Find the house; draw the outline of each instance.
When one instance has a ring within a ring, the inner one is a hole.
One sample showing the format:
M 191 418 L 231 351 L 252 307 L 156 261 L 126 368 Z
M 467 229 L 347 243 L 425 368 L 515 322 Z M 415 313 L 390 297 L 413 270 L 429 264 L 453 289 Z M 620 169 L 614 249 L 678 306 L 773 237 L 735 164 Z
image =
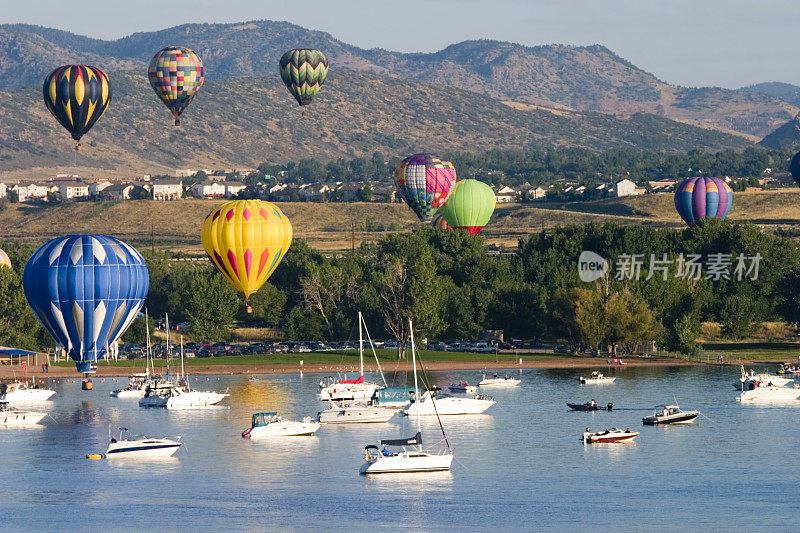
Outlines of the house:
M 540 186 L 539 186 L 534 189 L 530 189 L 528 192 L 528 200 L 541 200 L 545 199 L 547 190 Z
M 232 198 L 236 196 L 239 192 L 243 191 L 247 187 L 244 183 L 238 182 L 224 182 L 225 190 L 225 196 L 228 198 Z
M 397 191 L 395 184 L 377 184 L 373 186 L 372 195 L 373 202 L 391 203 L 395 203 Z
M 268 188 L 268 194 L 271 195 L 275 194 L 283 190 L 289 186 L 285 184 L 278 183 Z
M 5 183 L 1 182 L 0 183 L 0 198 L 5 198 L 7 195 L 8 187 Z
M 67 181 L 58 183 L 58 189 L 61 196 L 62 200 L 67 200 L 79 198 L 89 198 L 89 185 L 88 183 L 72 181 Z
M 654 192 L 666 192 L 671 190 L 678 184 L 677 180 L 666 178 L 658 180 L 649 181 L 649 185 Z
M 131 192 L 135 187 L 135 185 L 131 183 L 121 183 L 117 184 L 114 184 L 104 188 L 99 194 L 99 198 L 105 200 L 112 200 L 116 201 L 123 200 L 129 200 Z
M 188 177 L 192 176 L 198 172 L 197 170 L 187 169 L 176 169 L 174 173 L 176 178 L 179 178 Z
M 165 180 L 151 182 L 151 186 L 152 198 L 155 200 L 174 200 L 182 198 L 183 194 L 183 183 L 179 180 L 175 181 Z
M 615 196 L 619 197 L 637 195 L 637 188 L 634 182 L 626 178 L 618 182 L 613 185 L 613 192 Z
M 319 201 L 332 191 L 330 187 L 322 183 L 315 183 L 317 184 L 302 185 L 299 193 L 303 201 Z
M 276 192 L 271 194 L 271 197 L 276 201 L 281 202 L 285 202 L 292 201 L 295 196 L 300 197 L 301 190 L 299 186 L 295 185 L 289 185 Z
M 189 188 L 189 192 L 194 196 L 198 198 L 221 198 L 225 197 L 226 192 L 224 183 L 218 182 L 212 182 L 202 182 L 194 184 Z
M 101 197 L 100 193 L 107 188 L 113 186 L 113 183 L 107 180 L 102 180 L 90 183 L 89 184 L 89 195 L 94 198 Z
M 359 200 L 361 196 L 361 191 L 363 190 L 364 184 L 360 183 L 345 183 L 340 186 L 337 190 L 341 197 L 341 202 L 353 202 Z
M 514 202 L 518 201 L 518 191 L 511 187 L 507 186 L 499 187 L 495 192 L 496 202 L 499 203 L 507 203 Z

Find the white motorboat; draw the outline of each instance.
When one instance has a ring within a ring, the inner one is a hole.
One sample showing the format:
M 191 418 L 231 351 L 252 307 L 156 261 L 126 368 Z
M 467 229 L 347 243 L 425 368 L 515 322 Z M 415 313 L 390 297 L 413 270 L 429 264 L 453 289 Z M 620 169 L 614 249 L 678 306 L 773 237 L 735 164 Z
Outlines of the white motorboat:
M 516 386 L 520 384 L 521 380 L 507 375 L 503 377 L 499 377 L 497 373 L 494 373 L 492 377 L 486 378 L 485 374 L 483 375 L 483 379 L 479 382 L 478 386 L 483 387 L 507 387 Z
M 472 394 L 477 393 L 478 387 L 474 385 L 470 385 L 466 382 L 460 382 L 457 384 L 451 384 L 449 388 L 451 392 L 459 393 Z
M 165 387 L 153 388 L 148 387 L 144 397 L 139 400 L 139 406 L 144 407 L 165 407 L 169 409 L 186 409 L 212 406 L 222 401 L 230 393 L 224 393 L 197 391 L 190 390 L 187 386 L 178 386 L 173 383 Z
M 742 402 L 774 402 L 791 401 L 800 399 L 800 389 L 796 383 L 793 387 L 779 387 L 772 385 L 763 385 L 750 390 L 744 391 L 736 398 Z
M 182 444 L 181 442 L 164 438 L 152 438 L 147 436 L 133 439 L 129 439 L 123 438 L 128 428 L 120 428 L 120 435 L 119 439 L 111 438 L 105 456 L 110 459 L 115 458 L 142 458 L 140 459 L 170 457 L 179 449 Z
M 4 399 L 14 403 L 34 402 L 45 401 L 49 400 L 56 392 L 52 390 L 41 387 L 35 384 L 34 382 L 30 383 L 23 381 L 15 381 L 8 383 L 0 384 L 0 399 Z
M 678 405 L 659 405 L 654 408 L 654 414 L 642 419 L 644 425 L 673 424 L 689 424 L 693 423 L 700 413 L 694 410 L 686 411 L 681 410 Z
M 305 417 L 301 422 L 285 420 L 276 412 L 261 412 L 253 414 L 251 428 L 247 429 L 242 433 L 242 437 L 258 438 L 284 436 L 308 436 L 312 435 L 320 428 L 320 424 L 312 421 L 311 417 Z
M 800 364 L 782 363 L 779 368 L 777 372 L 778 374 L 783 375 L 800 376 Z
M 756 374 L 752 368 L 749 373 L 745 371 L 744 366 L 742 366 L 740 379 L 733 383 L 734 388 L 741 391 L 751 390 L 762 385 L 772 385 L 782 387 L 789 385 L 794 382 L 793 377 L 786 377 L 764 373 Z
M 371 400 L 376 391 L 387 386 L 376 352 L 361 312 L 358 314 L 359 330 L 359 342 L 360 374 L 358 378 L 350 380 L 344 379 L 339 380 L 329 377 L 320 381 L 317 397 L 324 401 L 359 401 L 366 402 Z M 363 334 L 365 330 L 383 381 L 383 385 L 371 383 L 364 381 L 364 370 L 363 353 L 364 343 Z
M 639 433 L 630 431 L 629 429 L 623 430 L 617 428 L 607 429 L 603 431 L 591 433 L 588 427 L 583 434 L 582 437 L 584 444 L 605 443 L 611 444 L 632 442 L 637 437 Z
M 31 426 L 39 424 L 43 418 L 47 416 L 47 413 L 29 411 L 21 410 L 11 406 L 7 400 L 0 400 L 0 427 L 18 427 Z
M 129 382 L 127 386 L 123 388 L 117 389 L 108 394 L 112 397 L 116 397 L 122 399 L 136 399 L 144 397 L 147 381 L 149 376 L 146 374 L 136 374 L 129 377 Z
M 484 395 L 477 395 L 473 397 L 460 397 L 445 395 L 437 395 L 432 391 L 425 391 L 422 396 L 419 402 L 413 400 L 404 408 L 403 413 L 408 416 L 413 416 L 418 414 L 422 416 L 445 415 L 457 415 L 480 414 L 496 403 L 494 400 Z
M 439 451 L 425 451 L 422 446 L 421 425 L 419 413 L 417 413 L 417 421 L 418 431 L 413 437 L 406 439 L 383 439 L 379 441 L 379 446 L 369 445 L 365 447 L 365 453 L 364 462 L 360 468 L 360 474 L 401 473 L 409 473 L 443 471 L 449 471 L 454 457 L 440 421 L 440 426 L 447 448 Z M 414 370 L 414 381 L 415 397 L 419 397 L 413 329 L 412 323 L 409 318 L 409 324 L 411 340 L 412 362 Z M 391 450 L 399 447 L 398 451 Z
M 381 423 L 388 422 L 398 410 L 387 407 L 369 405 L 365 403 L 354 403 L 346 405 L 331 401 L 329 409 L 319 412 L 317 418 L 320 423 L 329 424 L 360 423 Z
M 581 384 L 611 384 L 615 381 L 616 377 L 610 377 L 604 376 L 601 372 L 597 371 L 593 371 L 589 377 L 585 377 L 581 376 L 578 379 Z

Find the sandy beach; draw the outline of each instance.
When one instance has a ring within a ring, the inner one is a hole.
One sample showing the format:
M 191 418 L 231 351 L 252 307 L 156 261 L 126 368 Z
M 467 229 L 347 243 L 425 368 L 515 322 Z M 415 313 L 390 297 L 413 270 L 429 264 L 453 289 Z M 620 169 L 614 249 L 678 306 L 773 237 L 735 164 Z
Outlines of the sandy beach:
M 604 359 L 592 357 L 560 357 L 529 359 L 523 357 L 521 364 L 506 360 L 498 361 L 436 361 L 424 362 L 424 369 L 429 370 L 455 370 L 492 371 L 497 369 L 580 368 L 607 369 L 612 368 L 660 366 L 687 366 L 704 364 L 670 358 L 624 358 L 625 365 L 613 364 Z M 325 374 L 347 372 L 358 372 L 358 365 L 329 363 L 331 364 L 306 364 L 301 367 L 297 364 L 229 365 L 222 364 L 214 365 L 187 365 L 184 372 L 189 375 L 258 374 L 317 373 Z M 127 376 L 145 371 L 145 366 L 104 366 L 101 362 L 95 376 L 102 377 Z M 28 368 L 28 374 L 48 378 L 71 378 L 80 377 L 73 366 L 51 366 L 48 373 L 42 373 L 40 368 Z M 411 371 L 411 359 L 404 361 L 383 362 L 381 366 L 384 371 Z M 20 366 L 0 366 L 0 379 L 7 379 L 26 375 Z M 377 370 L 377 364 L 365 364 L 365 371 L 372 372 Z M 157 362 L 157 372 L 160 367 Z

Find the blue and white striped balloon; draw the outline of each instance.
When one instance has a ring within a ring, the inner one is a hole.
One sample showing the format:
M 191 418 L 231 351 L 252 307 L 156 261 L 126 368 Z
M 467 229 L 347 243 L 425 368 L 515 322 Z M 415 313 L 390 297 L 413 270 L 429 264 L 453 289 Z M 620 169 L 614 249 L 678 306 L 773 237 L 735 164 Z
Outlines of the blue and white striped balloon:
M 149 286 L 149 273 L 143 258 L 134 248 L 119 239 L 102 235 L 71 235 L 51 240 L 36 250 L 26 264 L 23 275 L 24 292 L 30 306 L 43 326 L 55 340 L 57 348 L 65 348 L 72 359 L 76 361 L 77 370 L 84 373 L 96 371 L 97 361 L 105 356 L 108 346 L 117 340 L 135 319 L 144 302 Z

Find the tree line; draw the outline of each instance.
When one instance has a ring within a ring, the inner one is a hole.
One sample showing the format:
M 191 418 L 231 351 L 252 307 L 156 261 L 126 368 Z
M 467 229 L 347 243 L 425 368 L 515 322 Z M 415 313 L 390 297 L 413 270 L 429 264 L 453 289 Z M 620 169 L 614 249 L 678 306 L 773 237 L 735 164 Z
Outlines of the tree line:
M 283 329 L 290 340 L 353 339 L 356 313 L 361 310 L 375 337 L 408 339 L 407 318 L 413 318 L 420 339 L 473 339 L 484 330 L 502 330 L 507 337 L 560 340 L 574 349 L 614 347 L 629 351 L 640 341 L 655 340 L 660 346 L 685 353 L 696 353 L 702 321 L 720 322 L 723 335 L 736 340 L 753 334 L 761 322 L 777 320 L 800 324 L 800 244 L 789 238 L 767 234 L 751 223 L 709 220 L 684 230 L 593 223 L 562 227 L 522 239 L 515 254 L 487 255 L 483 238 L 462 232 L 423 228 L 410 233 L 390 234 L 375 244 L 364 244 L 354 252 L 328 257 L 301 240 L 295 241 L 271 278 L 249 301 L 254 313 L 248 315 L 237 292 L 208 263 L 170 262 L 169 252 L 143 251 L 150 273 L 150 289 L 146 302 L 150 317 L 170 316 L 170 323 L 191 322 L 191 334 L 197 341 L 228 341 L 235 321 L 256 326 L 271 323 Z M 42 350 L 54 346 L 27 306 L 21 288 L 21 271 L 33 247 L 10 243 L 4 246 L 12 258 L 14 269 L 0 268 L 0 344 Z M 591 282 L 581 281 L 577 262 L 583 251 L 593 251 L 607 260 L 607 272 Z M 145 324 L 139 318 L 124 339 L 141 343 Z

